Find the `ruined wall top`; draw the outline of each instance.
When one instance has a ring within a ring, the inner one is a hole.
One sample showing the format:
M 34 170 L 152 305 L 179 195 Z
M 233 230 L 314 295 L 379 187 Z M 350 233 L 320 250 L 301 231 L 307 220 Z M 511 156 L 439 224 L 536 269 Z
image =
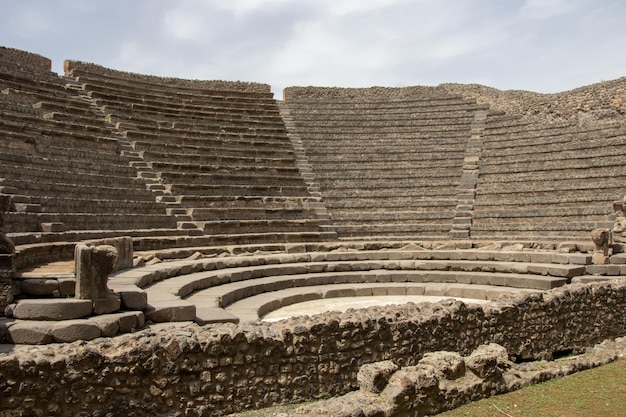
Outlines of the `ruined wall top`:
M 613 80 L 600 82 L 563 92 L 547 94 L 518 90 L 503 90 L 476 84 L 442 84 L 438 87 L 452 94 L 456 94 L 471 99 L 476 99 L 479 104 L 488 104 L 493 110 L 501 110 L 511 115 L 520 116 L 524 118 L 538 118 L 552 122 L 572 121 L 582 124 L 586 123 L 619 122 L 623 124 L 626 122 L 626 76 Z
M 494 110 L 504 111 L 510 115 L 551 122 L 604 123 L 608 122 L 626 124 L 626 76 L 615 80 L 601 82 L 563 92 L 547 94 L 520 90 L 502 90 L 478 84 L 463 84 L 447 83 L 435 87 L 425 86 L 397 87 L 346 88 L 326 87 L 289 87 L 284 89 L 284 100 L 349 100 L 357 98 L 362 100 L 415 99 L 441 98 L 447 96 L 460 96 L 466 99 L 475 100 L 479 104 L 487 104 Z
M 50 59 L 37 54 L 17 49 L 0 46 L 0 61 L 5 61 L 17 66 L 23 68 L 40 72 L 50 72 L 52 67 L 52 63 Z
M 201 89 L 222 90 L 229 90 L 264 93 L 271 93 L 271 86 L 267 84 L 251 82 L 211 80 L 193 80 L 169 77 L 165 77 L 121 71 L 107 68 L 96 64 L 72 60 L 66 60 L 64 63 L 64 71 L 66 76 L 71 76 L 74 70 L 80 70 L 94 74 L 99 74 L 112 77 L 135 81 L 151 83 L 157 83 L 164 86 Z
M 435 87 L 425 86 L 411 86 L 409 87 L 378 87 L 356 88 L 322 87 L 288 87 L 283 90 L 283 96 L 285 100 L 313 99 L 318 100 L 351 100 L 357 98 L 363 100 L 392 100 L 413 99 L 447 96 L 446 92 Z

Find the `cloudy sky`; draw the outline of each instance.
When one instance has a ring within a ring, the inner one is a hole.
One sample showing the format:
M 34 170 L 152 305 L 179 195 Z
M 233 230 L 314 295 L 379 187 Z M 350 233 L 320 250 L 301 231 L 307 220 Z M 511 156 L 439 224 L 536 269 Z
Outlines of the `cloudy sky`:
M 283 87 L 308 85 L 354 87 L 381 85 L 385 86 L 434 85 L 447 82 L 483 84 L 502 89 L 521 89 L 542 92 L 557 92 L 604 80 L 626 76 L 626 1 L 620 0 L 175 0 L 0 0 L 0 45 L 36 52 L 53 60 L 53 71 L 61 73 L 64 59 L 82 60 L 121 70 L 187 78 L 253 81 L 268 83 L 280 99 Z

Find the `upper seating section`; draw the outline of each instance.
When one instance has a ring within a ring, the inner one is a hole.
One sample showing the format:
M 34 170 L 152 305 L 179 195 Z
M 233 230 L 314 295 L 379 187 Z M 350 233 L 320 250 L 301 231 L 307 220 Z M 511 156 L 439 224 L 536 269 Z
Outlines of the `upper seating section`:
M 252 83 L 171 79 L 115 71 L 91 64 L 66 61 L 66 74 L 75 78 L 95 105 L 102 111 L 107 122 L 127 140 L 137 156 L 147 164 L 195 225 L 209 235 L 248 235 L 257 242 L 259 234 L 266 234 L 268 239 L 276 239 L 278 233 L 299 235 L 305 240 L 321 230 L 313 206 L 317 199 L 310 196 L 305 182 L 296 165 L 294 153 L 276 103 L 268 85 Z
M 50 60 L 36 55 L 7 48 L 0 48 L 0 174 L 0 192 L 12 195 L 14 210 L 8 215 L 6 232 L 15 234 L 45 231 L 45 223 L 57 223 L 55 230 L 122 230 L 175 228 L 176 224 L 173 217 L 166 214 L 165 206 L 155 202 L 144 181 L 138 178 L 136 172 L 119 153 L 119 145 L 102 119 L 95 117 L 89 105 L 66 86 L 67 80 L 50 71 Z
M 607 125 L 580 125 L 573 122 L 542 123 L 538 121 L 533 122 L 516 117 L 500 114 L 488 117 L 483 140 L 484 144 L 480 162 L 480 174 L 477 187 L 472 236 L 478 238 L 493 237 L 571 239 L 587 238 L 591 230 L 602 227 L 610 227 L 611 202 L 620 198 L 626 191 L 626 172 L 624 168 L 623 152 L 626 147 L 626 129 Z
M 465 100 L 430 87 L 350 89 L 316 88 L 294 88 L 285 89 L 285 101 L 295 122 L 296 129 L 301 138 L 338 235 L 343 238 L 446 238 L 452 227 L 465 153 L 475 112 L 482 108 L 472 100 Z

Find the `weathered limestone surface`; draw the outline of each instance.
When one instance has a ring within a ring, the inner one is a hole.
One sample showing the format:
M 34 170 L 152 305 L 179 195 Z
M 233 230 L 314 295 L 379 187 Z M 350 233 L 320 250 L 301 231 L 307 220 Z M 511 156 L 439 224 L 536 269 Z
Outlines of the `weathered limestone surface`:
M 83 244 L 77 244 L 75 250 L 76 296 L 81 299 L 91 300 L 93 304 L 93 310 L 95 314 L 110 313 L 119 310 L 121 304 L 120 297 L 107 287 L 107 282 L 110 274 L 115 270 L 118 257 L 118 251 L 114 246 L 108 245 L 90 246 Z
M 468 356 L 482 344 L 497 343 L 507 350 L 509 359 L 549 359 L 562 352 L 581 353 L 586 348 L 607 339 L 626 335 L 626 281 L 569 286 L 541 294 L 503 297 L 493 305 L 482 308 L 451 301 L 434 304 L 356 310 L 342 314 L 336 313 L 266 325 L 256 323 L 243 325 L 221 324 L 202 327 L 194 324 L 162 325 L 111 339 L 100 339 L 72 344 L 42 346 L 25 350 L 15 347 L 14 351 L 0 356 L 0 388 L 6 397 L 0 404 L 0 414 L 9 410 L 52 416 L 102 413 L 117 416 L 185 413 L 189 415 L 218 416 L 245 409 L 266 407 L 277 402 L 296 402 L 342 395 L 358 388 L 358 374 L 362 365 L 391 360 L 398 367 L 417 367 L 396 371 L 383 391 L 397 400 L 394 404 L 414 404 L 415 397 L 404 398 L 400 375 L 405 375 L 409 381 L 419 381 L 429 404 L 439 404 L 436 364 L 445 378 L 461 377 L 462 367 L 456 355 L 425 355 L 440 350 Z M 466 361 L 465 375 L 491 375 L 486 366 L 493 362 L 491 354 L 483 352 Z M 494 362 L 502 365 L 503 356 L 498 354 Z M 383 387 L 377 381 L 372 386 Z

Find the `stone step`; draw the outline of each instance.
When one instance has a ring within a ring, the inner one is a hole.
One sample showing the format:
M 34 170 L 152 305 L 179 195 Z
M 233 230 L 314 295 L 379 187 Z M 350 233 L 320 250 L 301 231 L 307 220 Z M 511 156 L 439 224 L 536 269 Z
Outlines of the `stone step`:
M 233 303 L 225 309 L 225 312 L 238 318 L 241 323 L 261 321 L 264 316 L 274 310 L 294 304 L 317 299 L 330 299 L 338 297 L 405 296 L 438 296 L 442 298 L 461 298 L 475 300 L 479 303 L 494 299 L 505 294 L 514 295 L 536 293 L 538 290 L 513 288 L 507 288 L 485 285 L 470 285 L 450 283 L 412 283 L 408 284 L 400 283 L 370 284 L 341 284 L 312 286 L 303 288 L 289 288 L 277 291 L 255 295 Z M 311 316 L 311 311 L 306 313 Z
M 77 319 L 58 321 L 10 320 L 0 320 L 0 328 L 7 338 L 6 342 L 17 344 L 26 344 L 35 345 L 55 342 L 62 343 L 68 343 L 80 340 L 91 340 L 101 337 L 110 337 L 124 333 L 129 333 L 144 327 L 145 321 L 144 313 L 137 311 L 132 311 L 96 316 L 84 319 Z

